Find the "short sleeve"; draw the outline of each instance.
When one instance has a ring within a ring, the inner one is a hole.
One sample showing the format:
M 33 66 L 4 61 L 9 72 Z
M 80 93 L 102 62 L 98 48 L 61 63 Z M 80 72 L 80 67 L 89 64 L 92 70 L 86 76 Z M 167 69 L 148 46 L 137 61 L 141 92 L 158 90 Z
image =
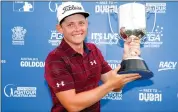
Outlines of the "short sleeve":
M 74 89 L 74 82 L 72 77 L 67 67 L 67 64 L 61 59 L 63 58 L 59 59 L 54 59 L 50 60 L 51 58 L 51 57 L 46 61 L 45 62 L 45 78 L 49 86 L 53 91 L 55 93 L 62 91 L 68 90 L 70 89 Z
M 97 51 L 97 53 L 101 61 L 102 68 L 101 73 L 102 74 L 103 74 L 110 71 L 111 69 L 112 71 L 112 69 L 109 65 L 105 60 L 100 50 L 95 46 Z

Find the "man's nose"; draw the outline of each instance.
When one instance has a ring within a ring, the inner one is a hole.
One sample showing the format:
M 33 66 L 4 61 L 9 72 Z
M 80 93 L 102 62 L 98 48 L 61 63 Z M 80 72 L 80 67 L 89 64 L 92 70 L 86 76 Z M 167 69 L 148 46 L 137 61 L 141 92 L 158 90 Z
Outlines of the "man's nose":
M 77 31 L 80 30 L 80 27 L 77 23 L 77 26 L 76 24 L 74 28 L 76 28 L 73 30 Z

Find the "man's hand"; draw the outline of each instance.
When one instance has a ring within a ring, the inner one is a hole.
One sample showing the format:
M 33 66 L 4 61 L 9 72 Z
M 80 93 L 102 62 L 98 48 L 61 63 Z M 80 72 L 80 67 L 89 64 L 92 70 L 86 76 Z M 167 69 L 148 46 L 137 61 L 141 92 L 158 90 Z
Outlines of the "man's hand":
M 130 37 L 126 40 L 125 41 L 124 46 L 124 50 L 123 59 L 134 56 L 139 56 L 141 52 L 140 49 L 140 39 L 137 37 Z
M 113 91 L 114 90 L 120 91 L 123 87 L 124 85 L 141 77 L 140 75 L 135 73 L 127 74 L 123 74 L 121 75 L 117 74 L 117 73 L 120 68 L 120 64 L 118 67 L 113 70 L 112 69 L 109 73 L 108 81 L 107 79 L 106 83 L 109 84 Z

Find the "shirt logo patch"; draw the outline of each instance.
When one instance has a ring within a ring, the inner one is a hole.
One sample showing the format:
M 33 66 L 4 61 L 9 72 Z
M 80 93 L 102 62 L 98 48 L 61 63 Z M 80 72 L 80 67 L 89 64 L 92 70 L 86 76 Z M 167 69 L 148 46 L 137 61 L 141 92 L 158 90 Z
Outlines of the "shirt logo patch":
M 97 64 L 95 60 L 91 61 L 90 62 L 91 65 Z
M 64 81 L 59 82 L 61 83 L 56 83 L 56 85 L 58 88 L 65 85 L 64 82 Z

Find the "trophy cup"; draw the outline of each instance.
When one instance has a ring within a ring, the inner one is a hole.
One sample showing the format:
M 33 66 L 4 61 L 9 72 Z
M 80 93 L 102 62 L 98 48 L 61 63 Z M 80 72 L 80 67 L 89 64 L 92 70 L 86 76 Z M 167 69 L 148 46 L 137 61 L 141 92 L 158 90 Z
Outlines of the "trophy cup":
M 126 3 L 128 4 L 124 4 L 119 7 L 119 12 L 118 16 L 119 20 L 119 26 L 120 34 L 121 38 L 125 41 L 130 38 L 131 39 L 133 40 L 136 39 L 136 38 L 141 40 L 146 34 L 146 20 L 145 7 L 143 4 L 135 3 Z M 139 73 L 142 77 L 139 79 L 149 79 L 154 76 L 153 75 L 153 74 L 149 69 L 145 62 L 142 58 L 138 56 L 134 56 L 134 53 L 131 48 L 128 55 L 125 59 L 123 59 L 121 63 L 121 67 L 119 71 L 117 72 L 120 74 L 135 73 Z M 140 46 L 139 47 L 140 49 Z

